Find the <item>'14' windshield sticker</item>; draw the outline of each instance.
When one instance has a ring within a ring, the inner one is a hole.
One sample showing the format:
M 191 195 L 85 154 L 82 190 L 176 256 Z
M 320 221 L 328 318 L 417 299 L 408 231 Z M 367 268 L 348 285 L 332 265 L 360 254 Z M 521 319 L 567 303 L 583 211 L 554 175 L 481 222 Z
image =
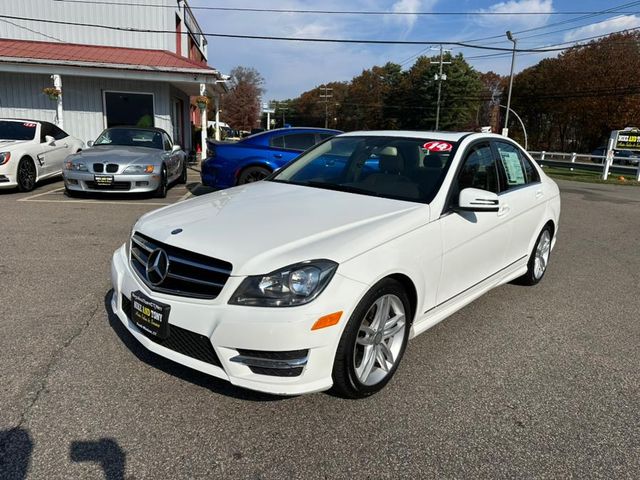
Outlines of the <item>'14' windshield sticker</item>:
M 452 150 L 452 146 L 450 143 L 439 141 L 431 141 L 423 144 L 423 149 L 433 152 L 448 152 Z
M 23 126 L 26 127 L 31 128 L 35 128 L 36 126 L 36 124 L 34 123 L 30 123 L 31 122 L 27 123 L 23 123 Z

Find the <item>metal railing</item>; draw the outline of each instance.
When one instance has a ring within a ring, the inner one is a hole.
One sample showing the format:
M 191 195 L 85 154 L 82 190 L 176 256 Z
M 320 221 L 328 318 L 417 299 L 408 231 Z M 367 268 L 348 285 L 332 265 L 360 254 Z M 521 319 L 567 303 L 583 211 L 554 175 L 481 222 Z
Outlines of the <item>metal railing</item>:
M 540 165 L 559 168 L 566 168 L 572 171 L 575 169 L 603 173 L 605 166 L 606 156 L 586 154 L 569 153 L 538 151 L 529 151 L 529 153 Z M 622 165 L 613 163 L 610 168 L 608 173 L 622 175 L 635 175 L 636 180 L 640 182 L 640 163 L 637 165 Z M 629 162 L 629 157 L 613 157 L 614 162 Z

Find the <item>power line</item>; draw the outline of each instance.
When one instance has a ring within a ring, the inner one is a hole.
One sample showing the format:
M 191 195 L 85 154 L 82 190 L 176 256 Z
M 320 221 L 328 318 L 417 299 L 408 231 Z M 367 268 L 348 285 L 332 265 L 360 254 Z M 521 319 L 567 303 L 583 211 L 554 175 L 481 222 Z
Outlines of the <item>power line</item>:
M 546 29 L 555 26 L 598 16 L 605 15 L 610 13 L 621 14 L 620 9 L 631 7 L 636 5 L 640 5 L 640 0 L 631 2 L 613 7 L 577 18 L 560 22 L 551 23 L 541 27 L 513 32 L 515 36 L 522 33 L 526 33 L 530 31 Z M 492 45 L 504 43 L 504 34 L 486 37 L 476 39 L 464 40 L 464 42 L 472 43 L 487 40 L 498 39 L 499 37 L 503 41 L 490 43 L 484 45 Z M 537 37 L 585 27 L 596 23 L 590 23 L 565 29 L 557 30 L 524 37 L 524 39 Z M 400 62 L 400 66 L 403 66 L 408 63 L 413 59 L 419 56 L 428 50 L 428 48 L 422 50 Z M 509 49 L 509 54 L 511 54 L 511 49 Z
M 584 11 L 552 11 L 548 12 L 536 11 L 506 12 L 484 11 L 443 11 L 439 12 L 427 11 L 418 11 L 414 12 L 408 11 L 334 10 L 294 9 L 256 8 L 246 7 L 221 7 L 189 5 L 190 10 L 201 10 L 256 13 L 283 13 L 306 14 L 347 15 L 410 16 L 467 16 L 472 15 L 495 16 L 547 16 L 596 14 L 600 12 Z M 176 5 L 121 2 L 113 2 L 105 0 L 53 0 L 57 2 L 98 5 L 111 5 L 149 7 L 160 8 L 176 8 Z M 638 14 L 638 11 L 621 12 L 619 13 L 630 14 Z
M 5 19 L 0 19 L 3 22 L 11 25 L 17 28 L 25 30 L 42 36 L 49 39 L 54 40 L 58 42 L 63 42 L 63 40 L 61 39 L 44 33 L 27 27 L 10 21 Z
M 492 47 L 456 41 L 426 41 L 392 40 L 352 39 L 319 38 L 307 37 L 292 37 L 256 35 L 213 33 L 201 33 L 205 36 L 210 37 L 263 40 L 320 43 L 358 44 L 381 45 L 443 45 L 464 47 L 475 49 L 505 52 L 513 52 L 512 48 Z M 44 19 L 6 15 L 0 15 L 0 18 L 73 26 L 78 26 L 120 31 L 140 33 L 175 34 L 176 30 L 168 30 L 146 29 L 130 27 L 122 27 L 89 23 L 82 23 L 58 20 Z M 542 53 L 567 50 L 569 47 L 552 49 L 517 49 L 516 52 L 527 52 Z M 182 32 L 183 35 L 189 32 Z

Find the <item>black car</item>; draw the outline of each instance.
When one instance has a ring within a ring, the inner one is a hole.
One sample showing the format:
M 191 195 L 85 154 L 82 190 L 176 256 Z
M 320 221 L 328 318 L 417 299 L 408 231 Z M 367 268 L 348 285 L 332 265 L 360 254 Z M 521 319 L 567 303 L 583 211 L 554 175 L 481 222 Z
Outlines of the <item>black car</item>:
M 625 150 L 614 150 L 614 164 L 638 166 L 640 159 L 640 152 Z M 591 162 L 603 164 L 607 151 L 607 146 L 601 146 L 591 152 Z

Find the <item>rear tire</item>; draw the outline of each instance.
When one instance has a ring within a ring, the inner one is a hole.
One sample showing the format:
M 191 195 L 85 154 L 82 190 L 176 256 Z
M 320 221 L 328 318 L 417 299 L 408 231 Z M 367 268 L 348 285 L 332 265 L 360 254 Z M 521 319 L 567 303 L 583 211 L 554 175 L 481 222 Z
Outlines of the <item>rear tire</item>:
M 186 160 L 184 160 L 182 169 L 181 174 L 178 180 L 178 184 L 186 184 L 187 182 L 187 173 L 188 175 Z
M 17 170 L 17 178 L 18 190 L 21 192 L 27 192 L 31 191 L 35 188 L 37 175 L 36 168 L 31 158 L 27 157 L 23 157 L 19 162 Z
M 256 166 L 252 166 L 244 169 L 239 175 L 237 184 L 240 185 L 248 183 L 251 183 L 262 180 L 272 173 L 271 171 L 264 167 Z
M 378 392 L 391 380 L 400 363 L 408 341 L 412 314 L 409 299 L 402 285 L 395 280 L 387 278 L 374 285 L 356 307 L 344 330 L 337 349 L 332 374 L 334 391 L 340 395 L 349 398 L 363 398 Z
M 167 180 L 167 171 L 166 166 L 163 165 L 161 171 L 161 176 L 160 183 L 155 192 L 155 197 L 160 198 L 166 198 L 167 194 L 168 187 Z
M 553 237 L 552 226 L 546 225 L 539 235 L 529 259 L 527 272 L 522 276 L 515 280 L 514 283 L 526 286 L 531 286 L 535 285 L 541 281 L 547 269 L 550 257 L 551 249 L 551 244 Z

